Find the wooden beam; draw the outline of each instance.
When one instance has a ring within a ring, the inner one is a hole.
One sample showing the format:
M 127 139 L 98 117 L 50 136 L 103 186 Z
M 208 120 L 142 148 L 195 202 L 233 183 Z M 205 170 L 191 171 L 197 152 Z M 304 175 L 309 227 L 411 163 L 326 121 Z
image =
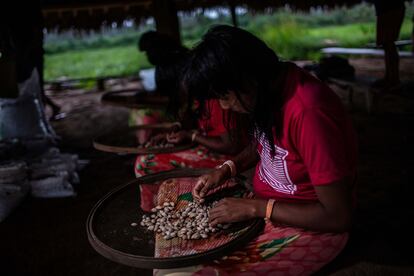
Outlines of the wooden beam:
M 131 9 L 135 7 L 141 7 L 147 9 L 151 4 L 150 0 L 146 0 L 148 1 L 143 1 L 135 3 L 113 3 L 89 5 L 74 5 L 50 6 L 42 8 L 43 16 L 47 16 L 51 14 L 61 14 L 66 12 L 70 12 L 75 15 L 80 12 L 88 11 L 92 14 L 94 10 L 102 10 L 106 13 L 108 10 L 112 9 L 121 8 L 127 12 Z
M 234 27 L 238 27 L 238 23 L 236 11 L 236 6 L 233 1 L 229 1 L 231 2 L 229 3 L 231 15 L 232 23 Z

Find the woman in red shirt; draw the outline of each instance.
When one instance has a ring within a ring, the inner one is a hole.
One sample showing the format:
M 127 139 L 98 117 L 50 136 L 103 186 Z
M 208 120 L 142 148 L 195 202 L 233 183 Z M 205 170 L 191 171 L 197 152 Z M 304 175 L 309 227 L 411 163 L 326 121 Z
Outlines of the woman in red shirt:
M 177 152 L 169 153 L 138 155 L 135 162 L 134 169 L 136 177 L 140 177 L 147 174 L 171 170 L 178 168 L 213 168 L 221 164 L 227 159 L 241 151 L 242 146 L 247 144 L 247 139 L 235 139 L 237 131 L 235 128 L 235 122 L 225 126 L 224 122 L 229 121 L 231 113 L 229 110 L 223 110 L 220 106 L 218 100 L 211 99 L 205 102 L 204 107 L 198 112 L 200 117 L 197 121 L 198 128 L 194 130 L 180 130 L 170 133 L 161 134 L 159 137 L 164 137 L 170 143 L 178 144 L 191 141 L 198 144 L 197 146 L 189 149 Z M 160 186 L 140 184 L 141 208 L 148 211 L 154 207 L 155 197 Z M 235 116 L 233 116 L 231 122 L 235 121 Z
M 304 275 L 313 273 L 332 260 L 343 248 L 347 240 L 352 218 L 356 164 L 356 139 L 350 120 L 339 99 L 327 86 L 292 63 L 281 62 L 275 53 L 260 40 L 246 31 L 231 26 L 215 26 L 205 35 L 199 45 L 193 49 L 183 81 L 188 91 L 200 99 L 218 99 L 222 108 L 249 115 L 254 127 L 255 138 L 245 150 L 209 174 L 200 177 L 193 191 L 194 198 L 202 201 L 209 191 L 233 176 L 251 167 L 257 166 L 253 180 L 254 199 L 227 198 L 220 201 L 210 212 L 210 223 L 214 225 L 229 223 L 255 218 L 267 218 L 264 232 L 243 251 L 235 252 L 233 257 L 207 265 L 196 273 L 208 275 L 213 270 L 237 274 L 247 271 L 260 275 Z
M 243 145 L 240 140 L 235 140 L 236 132 L 234 126 L 235 122 L 229 123 L 228 127 L 224 125 L 231 113 L 229 110 L 223 110 L 220 106 L 218 100 L 211 100 L 205 102 L 204 106 L 199 112 L 197 123 L 197 129 L 189 130 L 179 130 L 169 133 L 161 134 L 157 136 L 157 144 L 162 138 L 166 142 L 175 144 L 188 143 L 192 142 L 199 145 L 191 149 L 173 153 L 141 155 L 137 156 L 135 164 L 135 175 L 138 177 L 151 173 L 170 170 L 176 168 L 210 168 L 222 163 L 225 159 L 240 152 Z M 244 139 L 244 146 L 246 143 L 246 139 Z M 235 121 L 235 115 L 232 119 Z

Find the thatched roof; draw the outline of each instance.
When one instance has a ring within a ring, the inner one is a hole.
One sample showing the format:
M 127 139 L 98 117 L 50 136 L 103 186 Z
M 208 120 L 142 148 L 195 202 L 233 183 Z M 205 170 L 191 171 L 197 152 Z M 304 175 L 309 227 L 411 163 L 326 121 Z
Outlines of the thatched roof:
M 115 22 L 120 24 L 127 19 L 131 19 L 138 23 L 143 19 L 151 17 L 153 13 L 152 4 L 152 0 L 123 0 L 119 1 L 115 0 L 42 0 L 42 11 L 44 18 L 44 24 L 46 28 L 68 29 L 72 28 L 77 29 L 99 29 L 103 23 L 109 24 Z M 287 5 L 295 9 L 309 9 L 310 7 L 319 6 L 331 7 L 341 5 L 350 5 L 361 2 L 362 0 L 301 0 L 221 0 L 173 0 L 178 11 L 191 11 L 198 8 L 208 8 L 220 6 L 242 5 L 252 10 L 264 10 L 268 8 L 275 8 Z

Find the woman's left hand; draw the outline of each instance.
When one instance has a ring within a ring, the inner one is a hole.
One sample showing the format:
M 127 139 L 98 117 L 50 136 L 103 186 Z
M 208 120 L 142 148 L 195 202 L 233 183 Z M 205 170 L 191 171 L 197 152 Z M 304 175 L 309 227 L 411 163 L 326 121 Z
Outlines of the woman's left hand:
M 234 198 L 224 198 L 217 203 L 209 212 L 210 225 L 214 226 L 218 224 L 223 224 L 237 222 L 251 219 L 256 217 L 257 209 L 257 205 L 258 201 L 254 199 Z
M 189 131 L 183 130 L 177 132 L 173 132 L 169 134 L 167 134 L 167 141 L 170 143 L 176 144 L 180 144 L 191 139 L 190 135 L 191 135 Z

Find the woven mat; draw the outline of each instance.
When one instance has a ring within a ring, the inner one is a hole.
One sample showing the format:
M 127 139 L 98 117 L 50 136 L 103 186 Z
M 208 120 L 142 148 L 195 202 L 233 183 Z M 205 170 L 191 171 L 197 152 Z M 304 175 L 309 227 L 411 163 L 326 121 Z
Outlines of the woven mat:
M 248 225 L 236 228 L 232 227 L 224 231 L 219 231 L 206 239 L 192 240 L 185 240 L 177 237 L 166 241 L 160 234 L 156 234 L 155 249 L 155 257 L 169 257 L 186 256 L 205 252 L 221 246 L 235 239 L 242 233 L 248 229 Z M 184 178 L 175 178 L 166 180 L 161 184 L 157 199 L 157 205 L 162 204 L 165 202 L 174 202 L 177 210 L 185 208 L 189 203 L 193 201 L 191 191 L 197 180 L 197 177 L 188 177 Z M 230 192 L 233 196 L 238 197 L 244 196 L 247 192 L 240 186 L 236 186 L 237 182 L 230 180 L 222 186 L 211 193 L 217 194 L 218 190 Z

